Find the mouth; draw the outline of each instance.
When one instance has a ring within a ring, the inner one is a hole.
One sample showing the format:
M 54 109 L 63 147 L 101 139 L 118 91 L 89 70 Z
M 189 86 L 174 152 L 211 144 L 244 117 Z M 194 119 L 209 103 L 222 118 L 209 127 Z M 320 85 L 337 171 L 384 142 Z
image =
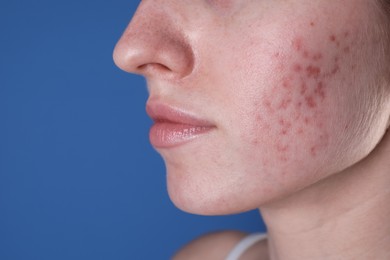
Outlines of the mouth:
M 183 110 L 179 108 L 173 107 L 163 103 L 157 102 L 147 102 L 146 111 L 149 116 L 154 122 L 154 123 L 149 132 L 149 138 L 152 145 L 156 148 L 172 148 L 187 143 L 204 135 L 213 129 L 216 126 L 205 120 L 199 118 L 192 113 Z

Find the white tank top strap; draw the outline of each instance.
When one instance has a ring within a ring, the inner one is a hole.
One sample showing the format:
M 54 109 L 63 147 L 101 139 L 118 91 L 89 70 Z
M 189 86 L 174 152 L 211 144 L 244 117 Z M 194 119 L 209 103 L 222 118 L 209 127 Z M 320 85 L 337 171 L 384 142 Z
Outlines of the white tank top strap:
M 266 238 L 267 236 L 266 234 L 262 233 L 254 233 L 256 234 L 251 234 L 245 237 L 231 250 L 229 254 L 225 259 L 226 260 L 238 260 L 244 253 L 246 251 L 252 246 L 258 242 Z

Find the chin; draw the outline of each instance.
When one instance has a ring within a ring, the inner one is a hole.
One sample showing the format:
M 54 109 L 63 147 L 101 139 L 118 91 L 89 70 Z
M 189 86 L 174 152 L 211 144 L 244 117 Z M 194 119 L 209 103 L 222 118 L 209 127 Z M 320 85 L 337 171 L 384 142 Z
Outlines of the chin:
M 270 188 L 261 188 L 265 185 L 256 185 L 256 190 L 248 185 L 245 189 L 242 183 L 237 185 L 231 182 L 221 179 L 210 179 L 204 176 L 212 176 L 213 174 L 205 171 L 201 172 L 191 171 L 186 171 L 182 169 L 178 170 L 167 165 L 167 185 L 169 196 L 174 205 L 181 210 L 188 213 L 207 216 L 235 214 L 245 212 L 251 210 L 256 209 L 261 205 L 272 199 L 272 196 L 277 195 Z
M 167 187 L 169 196 L 174 205 L 181 210 L 188 213 L 202 215 L 215 215 L 228 214 L 228 212 L 221 212 L 221 205 L 218 206 L 219 203 L 215 202 L 223 199 L 215 199 L 216 194 L 215 189 L 208 184 L 205 184 L 188 177 L 187 172 L 174 170 L 167 166 Z M 195 174 L 192 171 L 191 174 Z
M 185 212 L 192 214 L 207 216 L 213 216 L 235 214 L 240 213 L 251 210 L 253 208 L 239 208 L 231 206 L 226 205 L 226 200 L 222 197 L 217 198 L 209 196 L 195 192 L 190 191 L 181 189 L 177 189 L 177 187 L 173 187 L 172 185 L 168 185 L 168 190 L 169 196 L 174 205 L 179 209 Z

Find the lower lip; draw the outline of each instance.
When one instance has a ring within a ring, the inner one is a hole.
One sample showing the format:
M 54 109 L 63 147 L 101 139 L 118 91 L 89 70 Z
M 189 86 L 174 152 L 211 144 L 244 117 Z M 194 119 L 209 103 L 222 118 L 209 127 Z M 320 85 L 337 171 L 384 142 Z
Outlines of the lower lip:
M 157 122 L 151 127 L 150 131 L 149 136 L 151 144 L 156 148 L 169 148 L 177 146 L 186 143 L 195 139 L 202 135 L 203 135 L 210 131 L 213 127 L 205 126 L 197 126 L 177 123 L 167 122 Z

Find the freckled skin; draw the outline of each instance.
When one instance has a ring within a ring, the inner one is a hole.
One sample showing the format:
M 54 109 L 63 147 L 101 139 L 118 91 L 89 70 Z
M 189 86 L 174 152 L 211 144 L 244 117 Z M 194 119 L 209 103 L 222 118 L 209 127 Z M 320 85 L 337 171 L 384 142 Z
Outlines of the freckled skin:
M 215 130 L 185 145 L 169 150 L 159 149 L 166 164 L 169 195 L 174 203 L 183 210 L 200 214 L 228 214 L 252 209 L 272 201 L 282 198 L 345 169 L 361 160 L 375 147 L 382 133 L 387 111 L 383 107 L 383 93 L 375 83 L 384 73 L 381 65 L 386 62 L 381 51 L 376 21 L 378 14 L 371 1 L 366 0 L 314 1 L 310 0 L 292 1 L 167 1 L 144 1 L 133 23 L 133 30 L 145 37 L 155 37 L 142 42 L 141 46 L 153 46 L 149 56 L 154 59 L 151 63 L 161 63 L 168 69 L 154 70 L 162 74 L 148 74 L 149 91 L 152 98 L 159 98 L 169 103 L 193 112 L 200 117 L 211 121 L 216 126 Z M 117 60 L 128 55 L 120 52 L 130 46 L 129 42 L 119 42 Z M 131 39 L 131 25 L 123 39 Z M 143 66 L 133 66 L 139 70 Z

